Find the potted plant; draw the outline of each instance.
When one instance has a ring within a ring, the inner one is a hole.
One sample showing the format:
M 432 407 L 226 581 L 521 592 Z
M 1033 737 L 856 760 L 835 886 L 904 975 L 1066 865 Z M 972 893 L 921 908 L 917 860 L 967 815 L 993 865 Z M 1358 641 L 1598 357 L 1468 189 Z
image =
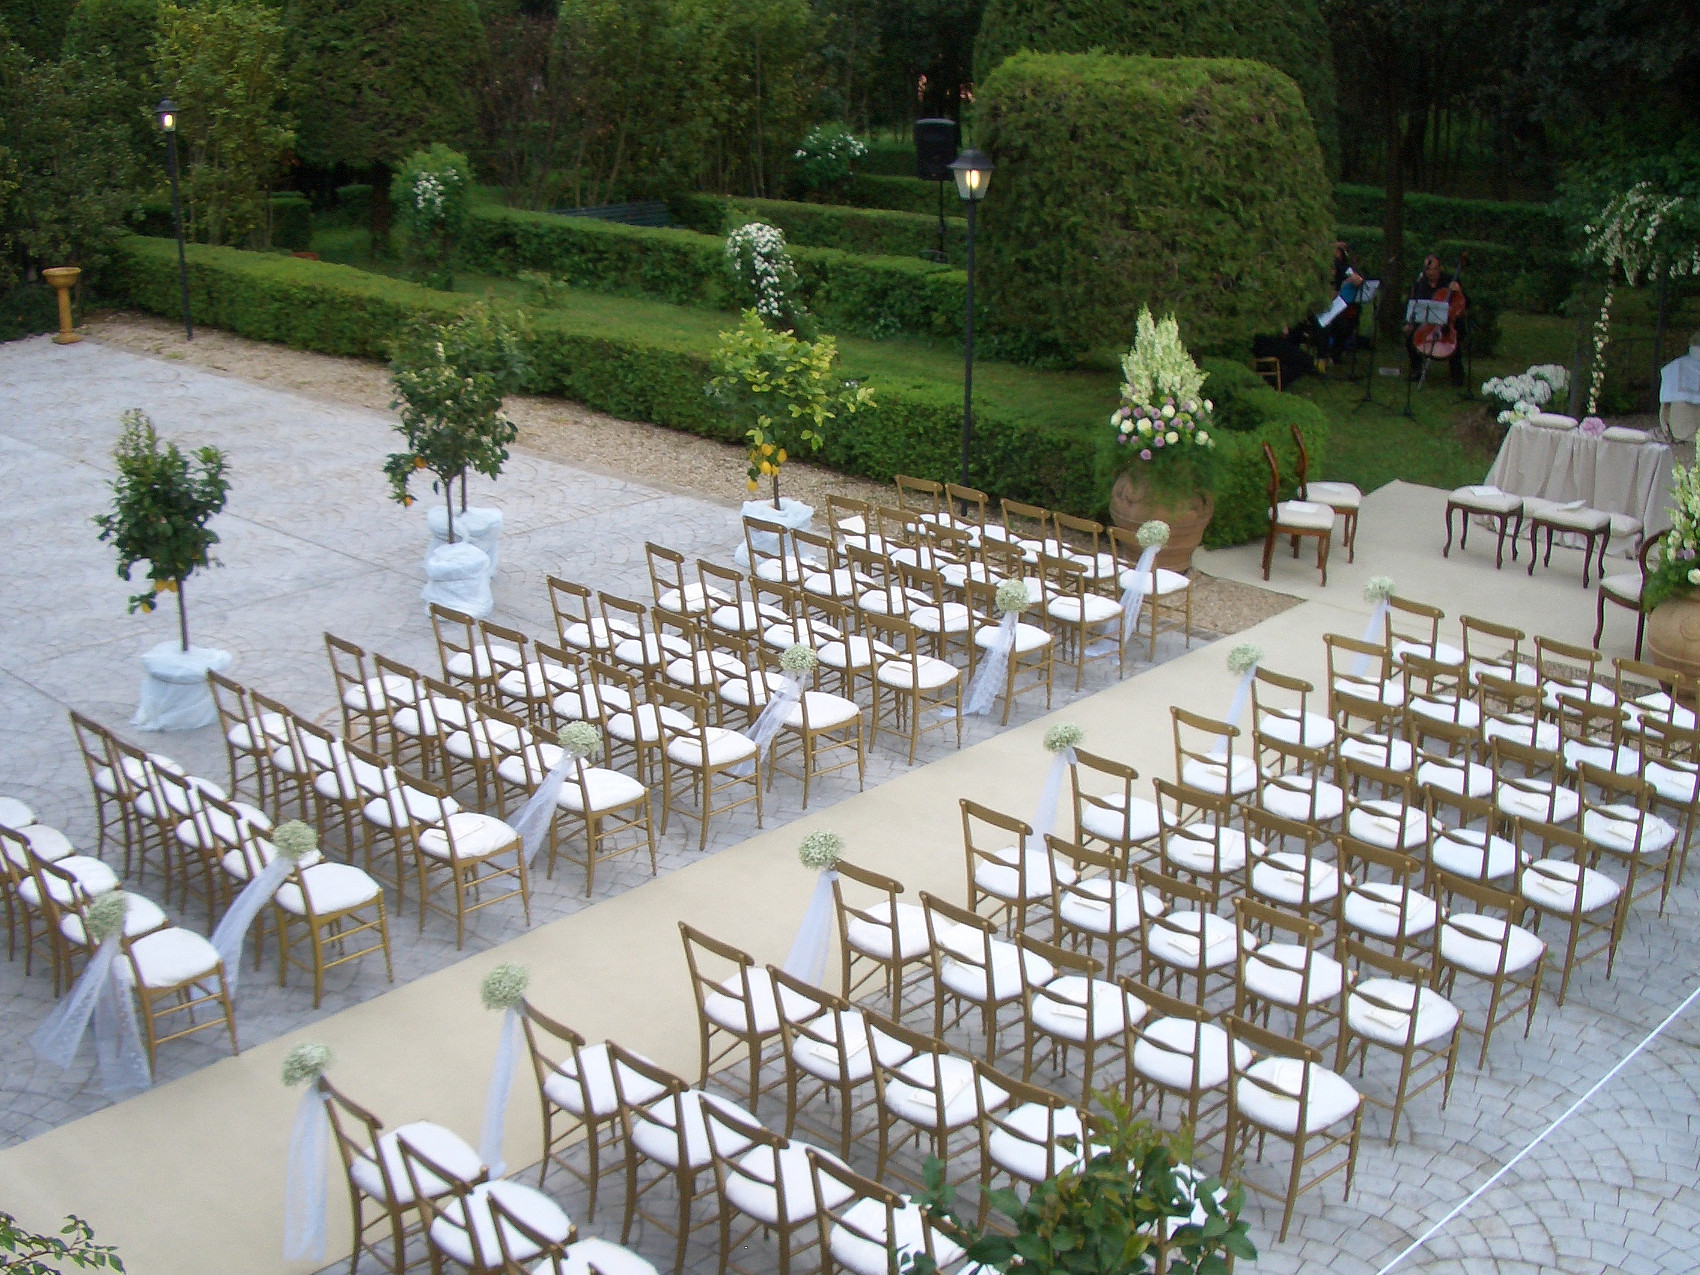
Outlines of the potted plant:
M 1143 305 L 1137 318 L 1135 343 L 1123 359 L 1122 405 L 1113 413 L 1100 456 L 1114 476 L 1110 493 L 1112 518 L 1117 526 L 1132 531 L 1153 520 L 1169 524 L 1171 535 L 1156 559 L 1157 567 L 1186 572 L 1214 512 L 1214 496 L 1210 489 L 1209 462 L 1216 446 L 1212 428 L 1213 403 L 1201 395 L 1206 375 L 1187 352 L 1172 314 L 1158 322 Z
M 117 549 L 117 573 L 128 582 L 135 564 L 146 560 L 151 588 L 128 599 L 129 613 L 155 611 L 161 594 L 176 595 L 179 640 L 160 643 L 141 656 L 145 672 L 140 702 L 133 724 L 144 730 L 187 730 L 216 721 L 216 712 L 206 681 L 207 670 L 222 671 L 232 662 L 228 651 L 190 645 L 186 606 L 186 582 L 197 569 L 211 564 L 210 550 L 220 539 L 208 524 L 225 506 L 230 486 L 225 453 L 210 445 L 195 452 L 192 461 L 172 442 L 162 442 L 146 413 L 134 408 L 121 416 L 122 429 L 113 454 L 116 467 L 111 511 L 94 517 L 102 540 Z
M 1686 673 L 1700 676 L 1700 465 L 1688 468 L 1677 464 L 1673 469 L 1670 529 L 1661 546 L 1659 562 L 1646 579 L 1641 608 L 1648 613 L 1646 643 L 1654 663 Z
M 501 413 L 503 399 L 524 372 L 517 333 L 504 319 L 485 306 L 477 305 L 445 324 L 418 323 L 404 330 L 392 349 L 391 380 L 397 396 L 391 405 L 401 416 L 395 428 L 405 439 L 405 450 L 390 454 L 384 465 L 394 499 L 407 507 L 414 503 L 409 483 L 420 471 L 433 474 L 432 490 L 442 494 L 443 503 L 427 513 L 432 540 L 427 555 L 427 574 L 431 577 L 433 558 L 464 541 L 487 557 L 484 581 L 497 565 L 501 514 L 496 508 L 468 506 L 466 482 L 470 470 L 494 479 L 500 476 L 518 427 Z M 454 489 L 458 479 L 460 491 L 457 514 Z
M 1086 1160 L 1031 1188 L 1025 1200 L 1009 1189 L 990 1191 L 987 1203 L 1009 1223 L 994 1234 L 969 1225 L 954 1209 L 954 1189 L 944 1183 L 944 1164 L 930 1156 L 925 1165 L 926 1187 L 916 1199 L 943 1233 L 964 1249 L 967 1261 L 982 1270 L 1019 1271 L 1029 1275 L 1129 1275 L 1163 1268 L 1178 1275 L 1216 1275 L 1228 1271 L 1230 1257 L 1257 1258 L 1241 1213 L 1244 1190 L 1229 1188 L 1190 1167 L 1191 1139 L 1184 1133 L 1173 1140 L 1146 1122 L 1134 1120 L 1127 1105 L 1111 1094 L 1100 1094 L 1107 1118 L 1093 1121 Z M 938 1267 L 923 1255 L 908 1268 L 916 1275 L 932 1275 Z M 1078 1150 L 1078 1139 L 1059 1139 L 1069 1151 Z
M 755 494 L 764 478 L 771 480 L 771 501 L 749 500 L 742 506 L 745 514 L 793 528 L 806 526 L 812 517 L 813 507 L 780 495 L 780 472 L 792 456 L 819 450 L 832 423 L 875 404 L 871 390 L 838 376 L 836 339 L 826 334 L 811 342 L 766 325 L 757 310 L 750 309 L 738 327 L 723 332 L 711 363 L 715 374 L 706 389 L 740 426 L 748 444 L 748 491 Z

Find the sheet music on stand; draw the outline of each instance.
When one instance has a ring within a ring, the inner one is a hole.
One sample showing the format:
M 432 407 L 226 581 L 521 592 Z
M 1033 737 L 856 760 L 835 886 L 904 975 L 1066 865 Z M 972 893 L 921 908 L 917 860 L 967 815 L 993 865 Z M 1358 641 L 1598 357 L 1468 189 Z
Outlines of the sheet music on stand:
M 1343 288 L 1327 309 L 1315 316 L 1318 328 L 1326 328 L 1351 305 L 1365 306 L 1374 298 L 1380 287 L 1380 280 L 1369 280 L 1351 290 L 1353 295 L 1347 296 L 1349 286 Z
M 1436 324 L 1444 326 L 1450 321 L 1450 302 L 1446 300 L 1420 300 L 1412 299 L 1407 302 L 1405 317 L 1406 322 L 1417 325 Z

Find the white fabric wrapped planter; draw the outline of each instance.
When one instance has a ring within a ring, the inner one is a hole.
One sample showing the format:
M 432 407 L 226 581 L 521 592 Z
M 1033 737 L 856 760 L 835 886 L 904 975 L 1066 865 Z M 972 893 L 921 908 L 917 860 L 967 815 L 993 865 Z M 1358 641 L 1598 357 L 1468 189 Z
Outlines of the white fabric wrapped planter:
M 814 508 L 792 498 L 781 498 L 779 509 L 775 509 L 771 500 L 747 501 L 743 503 L 741 511 L 743 517 L 754 518 L 783 526 L 788 530 L 807 529 L 813 520 Z M 765 553 L 777 554 L 782 550 L 774 533 L 752 532 L 751 536 L 757 549 Z M 749 570 L 749 545 L 741 542 L 734 551 L 734 559 L 739 567 Z
M 497 508 L 473 506 L 455 513 L 454 528 L 456 543 L 467 542 L 481 550 L 488 558 L 492 575 L 499 565 L 499 538 L 503 524 L 503 513 Z M 444 505 L 433 505 L 426 510 L 426 518 L 431 540 L 426 559 L 428 564 L 431 554 L 448 543 L 448 515 Z
M 493 599 L 490 588 L 491 560 L 483 551 L 470 542 L 439 545 L 431 551 L 426 562 L 427 581 L 421 595 L 426 604 L 439 604 L 477 619 L 487 617 L 493 609 Z
M 134 726 L 145 731 L 176 731 L 197 729 L 217 722 L 217 712 L 207 681 L 207 672 L 224 672 L 231 665 L 233 657 L 229 651 L 193 646 L 185 653 L 175 641 L 167 641 L 152 648 L 141 656 L 144 672 L 138 708 L 132 720 Z

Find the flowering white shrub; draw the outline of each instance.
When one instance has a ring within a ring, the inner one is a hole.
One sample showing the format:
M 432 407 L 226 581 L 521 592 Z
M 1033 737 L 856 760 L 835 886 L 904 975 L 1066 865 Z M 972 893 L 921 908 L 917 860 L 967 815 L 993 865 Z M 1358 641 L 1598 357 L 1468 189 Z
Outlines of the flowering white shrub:
M 813 190 L 846 179 L 851 173 L 853 162 L 867 153 L 867 146 L 841 123 L 834 122 L 818 126 L 809 133 L 795 153 L 804 183 Z
M 805 312 L 798 295 L 801 286 L 782 229 L 763 223 L 753 221 L 738 228 L 727 237 L 725 249 L 729 266 L 743 288 L 753 295 L 757 312 L 769 326 L 794 328 Z
M 1498 414 L 1498 422 L 1508 426 L 1532 416 L 1569 388 L 1569 372 L 1561 364 L 1534 365 L 1522 374 L 1493 378 L 1483 383 L 1481 391 L 1485 397 L 1498 400 L 1507 407 Z

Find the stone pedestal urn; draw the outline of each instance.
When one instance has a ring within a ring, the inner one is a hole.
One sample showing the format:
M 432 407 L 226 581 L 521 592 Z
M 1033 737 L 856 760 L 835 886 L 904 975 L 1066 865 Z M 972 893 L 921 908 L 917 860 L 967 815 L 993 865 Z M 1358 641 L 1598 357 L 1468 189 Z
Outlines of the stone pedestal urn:
M 74 330 L 70 300 L 70 290 L 80 278 L 81 270 L 77 267 L 59 267 L 42 270 L 42 279 L 56 290 L 57 296 L 60 329 L 53 337 L 54 343 L 67 344 L 80 342 L 83 338 Z
M 1669 598 L 1656 607 L 1649 616 L 1646 631 L 1646 645 L 1655 664 L 1700 677 L 1700 596 L 1688 595 Z
M 1146 477 L 1138 479 L 1124 471 L 1115 481 L 1111 494 L 1111 515 L 1116 526 L 1132 532 L 1145 522 L 1155 519 L 1169 523 L 1170 539 L 1158 552 L 1155 562 L 1157 568 L 1185 573 L 1191 570 L 1193 553 L 1199 546 L 1214 511 L 1214 495 L 1206 490 L 1184 493 L 1157 490 Z

